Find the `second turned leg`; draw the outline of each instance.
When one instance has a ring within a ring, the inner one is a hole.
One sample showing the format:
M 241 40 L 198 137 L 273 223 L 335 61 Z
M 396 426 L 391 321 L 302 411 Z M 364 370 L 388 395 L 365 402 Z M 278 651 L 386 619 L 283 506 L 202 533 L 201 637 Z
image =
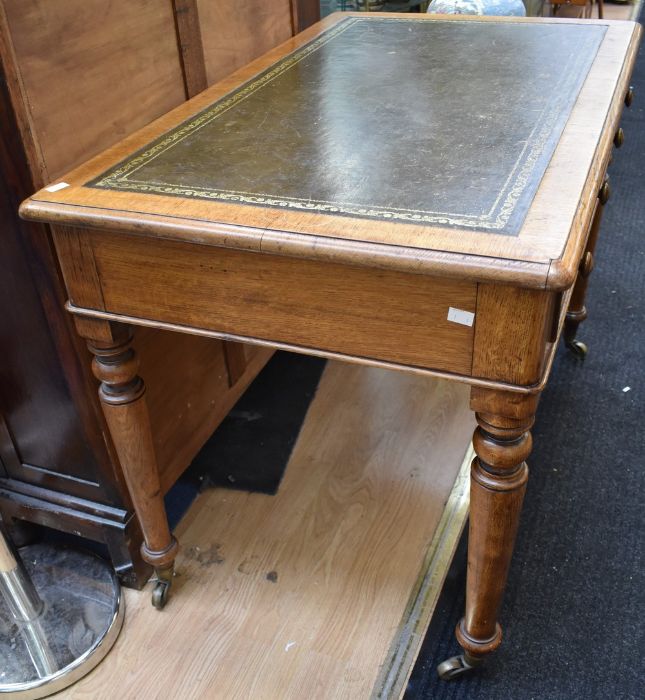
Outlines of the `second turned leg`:
M 144 537 L 141 551 L 143 559 L 154 567 L 157 579 L 152 599 L 154 607 L 161 608 L 165 605 L 172 580 L 174 564 L 178 549 L 178 545 L 169 528 L 154 449 L 145 397 L 145 384 L 137 374 L 138 362 L 132 346 L 132 332 L 128 327 L 118 324 L 109 324 L 110 339 L 88 339 L 88 346 L 94 356 L 93 367 L 94 374 L 100 380 L 99 394 L 104 414 L 119 458 L 134 507 L 140 522 Z
M 578 328 L 587 317 L 585 302 L 589 276 L 593 269 L 595 248 L 600 229 L 604 207 L 610 195 L 609 183 L 606 179 L 598 194 L 598 202 L 584 254 L 581 260 L 578 274 L 571 297 L 566 315 L 563 334 L 567 348 L 582 360 L 587 355 L 587 348 L 586 344 L 577 339 Z
M 606 178 L 598 193 L 598 203 L 587 242 L 585 252 L 581 260 L 578 276 L 576 280 L 566 316 L 563 333 L 566 345 L 577 357 L 583 359 L 587 353 L 587 346 L 576 338 L 579 326 L 587 317 L 587 311 L 585 305 L 585 299 L 589 276 L 593 268 L 593 257 L 598 236 L 604 206 L 608 200 L 610 193 L 609 183 Z M 618 128 L 614 137 L 614 146 L 620 149 L 624 140 L 624 134 L 622 128 Z M 630 108 L 633 98 L 633 88 L 630 86 L 625 95 L 625 105 Z
M 526 461 L 532 446 L 531 429 L 538 398 L 473 388 L 471 396 L 471 406 L 475 410 L 478 426 L 474 433 L 473 440 L 476 456 L 472 464 L 466 607 L 465 615 L 457 626 L 456 638 L 464 650 L 464 655 L 444 661 L 437 669 L 443 679 L 451 679 L 480 664 L 486 655 L 496 650 L 502 642 L 502 631 L 497 619 L 503 596 L 515 541 L 528 475 Z

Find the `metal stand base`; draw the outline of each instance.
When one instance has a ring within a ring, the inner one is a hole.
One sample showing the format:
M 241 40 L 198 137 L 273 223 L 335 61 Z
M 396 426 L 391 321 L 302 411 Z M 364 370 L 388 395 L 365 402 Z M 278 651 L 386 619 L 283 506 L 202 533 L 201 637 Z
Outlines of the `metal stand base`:
M 42 613 L 31 622 L 18 622 L 0 595 L 0 697 L 28 699 L 39 698 L 52 694 L 70 685 L 91 671 L 106 655 L 116 640 L 122 625 L 125 608 L 118 581 L 109 565 L 90 553 L 38 544 L 21 549 L 20 554 L 26 570 L 44 604 Z M 13 583 L 8 579 L 0 582 L 7 590 Z

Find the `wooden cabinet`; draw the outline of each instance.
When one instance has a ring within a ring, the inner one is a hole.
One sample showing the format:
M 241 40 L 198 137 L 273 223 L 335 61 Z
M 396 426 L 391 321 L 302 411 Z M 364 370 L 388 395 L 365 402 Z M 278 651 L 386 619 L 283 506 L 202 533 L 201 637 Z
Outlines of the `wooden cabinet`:
M 199 11 L 202 44 L 204 48 L 207 80 L 210 85 L 291 37 L 293 32 L 290 0 L 239 0 L 234 4 L 238 11 L 231 11 L 231 2 L 214 2 L 210 0 L 197 0 Z
M 2 67 L 0 94 L 0 512 L 4 518 L 31 521 L 105 542 L 124 583 L 139 586 L 149 573 L 138 555 L 141 535 L 98 402 L 95 380 L 89 370 L 88 352 L 75 333 L 64 308 L 65 296 L 49 227 L 20 221 L 16 212 L 22 199 L 79 163 L 171 109 L 208 84 L 284 40 L 316 17 L 316 3 L 281 0 L 274 3 L 190 0 L 5 0 L 0 3 L 0 47 Z M 163 487 L 169 489 L 268 358 L 271 351 L 157 330 L 139 329 L 136 340 L 147 390 Z

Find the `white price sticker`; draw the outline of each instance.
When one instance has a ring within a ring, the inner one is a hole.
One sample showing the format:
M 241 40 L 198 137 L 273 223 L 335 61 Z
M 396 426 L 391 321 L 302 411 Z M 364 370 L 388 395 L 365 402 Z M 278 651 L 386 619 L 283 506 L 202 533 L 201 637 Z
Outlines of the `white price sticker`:
M 49 192 L 56 192 L 70 186 L 67 182 L 61 182 L 54 185 L 49 186 L 44 189 Z
M 447 319 L 452 322 L 468 326 L 472 326 L 474 321 L 475 314 L 471 312 L 451 307 L 449 309 Z

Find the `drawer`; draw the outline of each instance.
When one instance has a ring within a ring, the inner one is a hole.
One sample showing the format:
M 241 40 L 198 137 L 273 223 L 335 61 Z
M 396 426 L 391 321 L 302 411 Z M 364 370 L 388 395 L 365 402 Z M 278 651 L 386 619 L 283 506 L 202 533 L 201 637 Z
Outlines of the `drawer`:
M 104 310 L 112 313 L 270 342 L 404 365 L 436 369 L 470 375 L 472 362 L 473 328 L 447 320 L 449 307 L 475 312 L 477 284 L 407 273 L 344 265 L 121 234 L 86 231 L 81 236 L 90 238 Z M 75 289 L 69 290 L 73 304 Z

